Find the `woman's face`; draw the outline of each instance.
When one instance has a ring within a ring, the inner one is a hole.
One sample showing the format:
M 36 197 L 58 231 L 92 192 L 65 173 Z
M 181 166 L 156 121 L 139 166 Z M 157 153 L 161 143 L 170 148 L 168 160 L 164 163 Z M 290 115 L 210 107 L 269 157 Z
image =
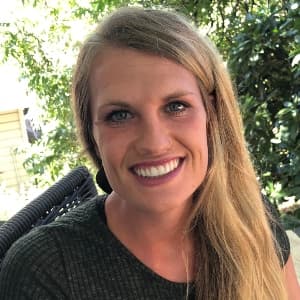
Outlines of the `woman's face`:
M 161 211 L 186 206 L 194 192 L 202 182 L 207 172 L 208 158 L 206 123 L 206 114 L 201 95 L 195 78 L 192 73 L 182 66 L 162 57 L 147 54 L 129 49 L 110 48 L 96 58 L 93 65 L 90 78 L 91 105 L 93 132 L 106 174 L 113 190 L 120 199 L 141 209 Z

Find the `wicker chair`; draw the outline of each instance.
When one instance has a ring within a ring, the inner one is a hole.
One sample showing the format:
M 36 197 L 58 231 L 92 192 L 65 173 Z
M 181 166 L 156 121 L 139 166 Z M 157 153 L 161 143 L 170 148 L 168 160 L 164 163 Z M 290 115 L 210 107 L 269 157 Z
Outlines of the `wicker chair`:
M 42 194 L 28 204 L 0 227 L 0 270 L 1 268 L 1 263 L 7 251 L 15 241 L 35 227 L 44 225 L 52 222 L 53 221 L 79 205 L 83 202 L 97 195 L 97 191 L 91 175 L 86 167 L 78 167 L 65 176 L 48 189 Z

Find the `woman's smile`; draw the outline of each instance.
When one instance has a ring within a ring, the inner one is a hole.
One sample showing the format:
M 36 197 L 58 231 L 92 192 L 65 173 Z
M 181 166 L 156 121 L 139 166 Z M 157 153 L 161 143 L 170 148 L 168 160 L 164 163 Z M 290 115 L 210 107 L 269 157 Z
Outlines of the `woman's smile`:
M 158 161 L 148 162 L 144 163 L 140 163 L 136 165 L 131 168 L 131 169 L 135 175 L 141 176 L 145 178 L 152 178 L 159 177 L 163 176 L 172 172 L 179 167 L 180 162 L 180 158 L 174 158 L 174 159 Z
M 153 162 L 148 162 L 144 164 L 139 164 L 135 166 L 130 169 L 140 184 L 147 186 L 152 187 L 159 185 L 164 184 L 171 180 L 180 173 L 181 168 L 184 160 L 183 158 L 175 158 L 167 161 Z

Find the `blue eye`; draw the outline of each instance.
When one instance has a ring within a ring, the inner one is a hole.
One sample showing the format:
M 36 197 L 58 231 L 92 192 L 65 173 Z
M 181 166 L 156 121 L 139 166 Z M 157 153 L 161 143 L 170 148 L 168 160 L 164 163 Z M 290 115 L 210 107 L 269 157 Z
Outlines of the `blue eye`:
M 186 104 L 182 103 L 183 102 L 175 101 L 177 102 L 172 102 L 167 104 L 166 110 L 168 113 L 172 113 L 177 115 L 178 114 L 183 113 L 186 109 L 187 108 Z
M 123 122 L 129 119 L 133 118 L 132 114 L 129 112 L 125 110 L 115 110 L 117 111 L 113 111 L 107 115 L 106 120 L 107 121 L 113 123 L 118 123 Z

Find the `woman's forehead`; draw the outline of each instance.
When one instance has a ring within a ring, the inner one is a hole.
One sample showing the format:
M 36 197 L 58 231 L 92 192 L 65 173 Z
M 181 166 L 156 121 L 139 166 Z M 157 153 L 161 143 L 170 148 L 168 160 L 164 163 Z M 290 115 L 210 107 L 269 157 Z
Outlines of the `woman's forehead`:
M 173 61 L 163 57 L 155 55 L 151 55 L 143 52 L 130 49 L 116 48 L 109 51 L 102 52 L 95 60 L 93 64 L 90 76 L 90 86 L 94 91 L 97 90 L 122 88 L 127 85 L 131 85 L 137 87 L 140 85 L 147 89 L 147 85 L 162 85 L 175 84 L 184 88 L 185 85 L 196 84 L 196 78 L 192 73 L 183 66 Z

